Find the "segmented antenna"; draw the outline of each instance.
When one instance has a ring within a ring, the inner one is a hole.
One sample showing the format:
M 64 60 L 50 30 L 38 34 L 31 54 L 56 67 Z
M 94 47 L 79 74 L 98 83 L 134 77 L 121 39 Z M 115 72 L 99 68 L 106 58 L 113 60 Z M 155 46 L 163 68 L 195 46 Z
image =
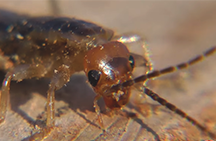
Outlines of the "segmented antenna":
M 125 87 L 132 86 L 134 83 L 143 82 L 149 79 L 155 78 L 165 74 L 175 72 L 175 71 L 185 69 L 201 61 L 207 57 L 208 57 L 214 54 L 215 52 L 216 54 L 216 46 L 215 46 L 211 48 L 202 54 L 197 56 L 197 57 L 194 58 L 189 60 L 189 61 L 179 64 L 175 66 L 171 66 L 160 70 L 156 70 L 145 75 L 142 75 L 138 77 L 133 80 L 131 80 L 124 82 L 125 83 L 115 85 L 111 87 L 111 88 L 107 93 L 111 92 L 110 91 L 114 91 L 120 89 L 122 88 L 120 87 Z
M 120 89 L 124 87 L 128 87 L 134 85 L 134 84 L 139 82 L 143 82 L 149 79 L 153 78 L 158 77 L 165 74 L 188 68 L 189 66 L 193 65 L 214 54 L 215 52 L 216 54 L 216 46 L 214 46 L 202 54 L 197 56 L 198 57 L 193 58 L 186 62 L 179 64 L 175 66 L 168 67 L 164 69 L 158 70 L 156 70 L 145 75 L 143 75 L 132 80 L 127 81 L 121 84 L 119 84 L 112 86 L 110 90 L 106 93 L 109 93 Z M 144 86 L 143 93 L 144 93 L 151 97 L 154 101 L 156 101 L 170 110 L 174 112 L 187 120 L 194 125 L 199 129 L 205 133 L 207 133 L 211 138 L 216 139 L 216 135 L 208 130 L 207 128 L 201 125 L 201 124 L 181 110 L 174 105 L 168 102 L 157 94 L 151 90 L 145 87 Z
M 216 139 L 216 135 L 213 133 L 209 131 L 208 130 L 207 128 L 202 125 L 197 121 L 188 115 L 183 111 L 178 108 L 174 105 L 170 103 L 164 99 L 162 98 L 157 94 L 151 90 L 145 87 L 143 92 L 149 96 L 155 101 L 159 102 L 159 103 L 167 108 L 172 111 L 179 115 L 183 118 L 187 120 L 194 125 L 203 132 L 209 135 L 209 137 L 214 138 L 212 139 Z
M 215 46 L 211 48 L 202 54 L 192 59 L 187 62 L 182 63 L 175 66 L 171 66 L 164 69 L 158 70 L 156 70 L 152 72 L 147 74 L 148 75 L 143 75 L 134 79 L 134 83 L 145 81 L 145 80 L 161 76 L 162 75 L 173 72 L 176 72 L 174 71 L 185 69 L 192 65 L 193 65 L 212 55 L 216 52 L 216 46 Z M 123 83 L 123 85 L 127 85 L 125 84 Z

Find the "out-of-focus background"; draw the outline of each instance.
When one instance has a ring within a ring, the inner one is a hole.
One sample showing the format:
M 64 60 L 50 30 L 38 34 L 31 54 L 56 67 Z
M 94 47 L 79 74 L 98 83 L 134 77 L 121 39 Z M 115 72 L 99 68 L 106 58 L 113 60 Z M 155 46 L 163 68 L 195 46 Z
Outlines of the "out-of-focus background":
M 112 29 L 118 34 L 131 32 L 140 34 L 146 39 L 150 51 L 150 55 L 154 65 L 154 69 L 160 69 L 172 65 L 186 61 L 192 57 L 201 53 L 212 46 L 216 45 L 216 2 L 192 1 L 174 1 L 170 2 L 162 1 L 91 1 L 73 1 L 59 0 L 57 3 L 60 12 L 60 16 L 74 17 L 91 21 Z M 180 117 L 147 98 L 144 103 L 134 102 L 129 107 L 131 110 L 139 113 L 137 118 L 132 119 L 121 115 L 115 115 L 111 117 L 106 114 L 102 114 L 107 134 L 104 136 L 99 128 L 94 111 L 93 106 L 94 93 L 85 82 L 86 80 L 82 73 L 71 78 L 71 82 L 56 93 L 56 104 L 57 114 L 56 123 L 57 127 L 46 140 L 123 140 L 143 140 L 200 140 L 209 139 L 209 137 L 202 133 L 195 127 Z M 163 97 L 196 119 L 212 131 L 216 133 L 216 112 L 215 108 L 216 104 L 216 77 L 215 55 L 198 64 L 193 66 L 187 70 L 177 72 L 157 79 L 149 82 L 149 87 Z M 36 119 L 40 115 L 43 119 L 43 114 L 46 101 L 46 93 L 49 81 L 43 80 L 29 80 L 19 83 L 12 83 L 11 90 L 10 107 L 12 108 L 7 113 L 6 121 L 0 127 L 0 140 L 22 140 L 29 136 L 38 129 L 33 126 L 40 123 Z M 36 16 L 53 15 L 51 7 L 50 1 L 46 0 L 37 1 L 31 0 L 26 1 L 22 0 L 0 0 L 0 9 L 11 11 L 23 15 Z M 138 95 L 132 99 L 138 101 Z M 104 105 L 101 100 L 99 105 Z

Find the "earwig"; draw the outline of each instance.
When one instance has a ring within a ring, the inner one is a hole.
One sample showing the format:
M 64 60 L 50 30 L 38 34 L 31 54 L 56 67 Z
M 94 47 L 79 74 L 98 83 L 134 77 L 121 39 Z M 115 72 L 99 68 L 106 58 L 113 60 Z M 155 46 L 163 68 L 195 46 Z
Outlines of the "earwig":
M 39 17 L 35 18 L 27 17 L 20 17 L 20 19 L 9 23 L 1 23 L 4 27 L 0 34 L 4 31 L 6 36 L 0 40 L 0 46 L 2 57 L 8 62 L 12 62 L 12 66 L 8 68 L 4 67 L 7 72 L 2 84 L 2 90 L 0 96 L 0 123 L 2 123 L 5 119 L 11 81 L 22 81 L 23 79 L 40 78 L 44 77 L 51 78 L 50 84 L 47 93 L 47 104 L 46 108 L 47 114 L 46 127 L 30 137 L 30 140 L 41 140 L 48 136 L 55 127 L 55 109 L 54 105 L 55 99 L 55 91 L 63 87 L 66 83 L 70 81 L 70 78 L 75 72 L 84 71 L 88 79 L 96 94 L 95 98 L 93 102 L 100 126 L 104 130 L 103 121 L 100 112 L 100 108 L 96 102 L 102 97 L 104 100 L 106 107 L 112 110 L 119 110 L 128 103 L 131 93 L 131 86 L 140 82 L 145 82 L 152 78 L 186 68 L 194 64 L 199 62 L 206 57 L 213 55 L 216 51 L 216 46 L 201 55 L 185 63 L 182 63 L 174 67 L 170 67 L 157 71 L 147 72 L 153 69 L 149 57 L 144 55 L 140 64 L 136 63 L 136 55 L 130 53 L 127 47 L 127 42 L 116 39 L 112 30 L 104 28 L 93 23 L 73 18 L 69 18 Z M 209 131 L 197 121 L 175 106 L 167 101 L 151 90 L 145 85 L 143 85 L 143 95 L 146 94 L 156 101 L 189 121 L 202 131 L 208 134 L 211 138 L 215 139 L 216 135 Z M 143 75 L 134 79 L 132 73 L 134 68 L 141 64 L 147 68 L 148 68 Z M 136 40 L 140 42 L 144 40 Z

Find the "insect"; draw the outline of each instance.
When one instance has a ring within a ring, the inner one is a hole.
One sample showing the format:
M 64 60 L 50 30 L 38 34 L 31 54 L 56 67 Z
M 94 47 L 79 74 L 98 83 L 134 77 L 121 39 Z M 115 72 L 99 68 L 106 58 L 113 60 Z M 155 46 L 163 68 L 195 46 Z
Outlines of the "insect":
M 214 47 L 195 58 L 185 63 L 180 64 L 175 67 L 169 67 L 158 71 L 154 71 L 133 79 L 132 72 L 135 66 L 141 65 L 136 62 L 136 56 L 128 51 L 126 44 L 126 41 L 121 39 L 126 39 L 129 37 L 117 38 L 113 38 L 113 31 L 89 22 L 77 19 L 66 18 L 40 17 L 36 18 L 26 17 L 20 17 L 18 21 L 8 23 L 0 22 L 2 31 L 0 32 L 1 38 L 0 45 L 2 57 L 5 63 L 3 68 L 7 69 L 7 73 L 3 82 L 0 103 L 0 114 L 1 122 L 3 122 L 5 118 L 11 80 L 20 81 L 34 77 L 40 78 L 43 77 L 49 77 L 51 80 L 47 94 L 47 118 L 46 127 L 31 137 L 32 140 L 36 139 L 40 140 L 47 136 L 55 126 L 55 111 L 54 107 L 55 95 L 55 91 L 60 88 L 70 80 L 70 76 L 75 72 L 80 71 L 84 71 L 96 94 L 94 105 L 101 126 L 103 129 L 103 123 L 100 114 L 100 109 L 96 101 L 102 96 L 107 107 L 113 110 L 117 110 L 127 104 L 131 93 L 131 86 L 135 84 L 135 83 L 144 82 L 149 79 L 180 69 L 184 69 L 200 61 L 205 57 L 209 56 L 216 52 L 216 47 Z M 211 138 L 215 138 L 215 134 L 212 133 L 195 120 L 169 102 L 162 98 L 144 85 L 143 88 L 143 94 L 146 94 L 156 101 L 170 109 L 189 121 L 202 131 L 208 134 Z M 151 64 L 149 61 L 147 56 L 144 56 L 141 63 L 151 70 Z M 8 64 L 13 64 L 9 67 L 7 67 Z

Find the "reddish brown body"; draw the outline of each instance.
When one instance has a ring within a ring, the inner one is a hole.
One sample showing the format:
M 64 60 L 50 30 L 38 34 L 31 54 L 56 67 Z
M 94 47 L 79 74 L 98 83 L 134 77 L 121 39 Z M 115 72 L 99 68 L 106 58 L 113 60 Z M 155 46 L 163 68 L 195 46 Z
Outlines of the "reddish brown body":
M 109 87 L 116 84 L 122 83 L 128 80 L 132 79 L 132 72 L 134 65 L 133 66 L 134 61 L 132 57 L 130 61 L 130 56 L 131 56 L 126 46 L 119 42 L 115 41 L 100 45 L 96 48 L 94 48 L 87 53 L 84 60 L 84 66 L 86 75 L 88 76 L 89 71 L 93 70 L 98 72 L 101 78 L 100 77 L 97 83 L 94 87 L 93 86 L 95 92 L 103 96 L 106 106 L 110 108 L 111 109 L 116 108 L 120 108 L 128 102 L 130 94 L 130 88 L 126 88 L 126 86 L 124 89 L 120 90 L 114 95 L 104 95 L 106 90 L 111 88 Z M 100 60 L 97 59 L 100 58 Z
M 100 43 L 107 42 L 112 38 L 113 34 L 112 30 L 105 29 L 92 23 L 76 19 L 64 18 L 43 17 L 35 18 L 24 17 L 20 17 L 20 19 L 6 24 L 2 21 L 1 26 L 1 31 L 3 38 L 1 36 L 0 43 L 0 47 L 2 54 L 6 57 L 10 58 L 10 60 L 14 62 L 14 66 L 23 65 L 21 64 L 39 65 L 46 70 L 45 76 L 52 77 L 54 69 L 58 69 L 59 66 L 63 64 L 70 66 L 71 74 L 75 71 L 79 71 L 83 70 L 83 59 L 86 52 L 90 49 L 96 46 Z M 3 31 L 6 32 L 6 37 Z
M 180 64 L 174 67 L 170 67 L 149 73 L 147 71 L 152 69 L 148 56 L 140 56 L 129 52 L 126 45 L 127 42 L 122 40 L 122 38 L 126 39 L 131 37 L 124 37 L 118 38 L 113 37 L 113 31 L 102 27 L 92 23 L 81 20 L 68 18 L 39 17 L 37 18 L 24 17 L 20 16 L 16 20 L 10 19 L 10 22 L 0 21 L 0 43 L 1 55 L 0 60 L 4 69 L 7 71 L 5 78 L 2 85 L 2 91 L 0 97 L 0 123 L 4 121 L 5 118 L 11 80 L 20 81 L 24 79 L 47 77 L 51 78 L 51 80 L 47 94 L 47 118 L 46 127 L 39 132 L 30 137 L 30 140 L 40 140 L 46 137 L 55 126 L 55 110 L 54 106 L 55 96 L 55 91 L 60 88 L 69 81 L 72 74 L 78 71 L 84 71 L 96 94 L 94 102 L 94 107 L 99 119 L 100 125 L 103 129 L 103 124 L 100 115 L 100 109 L 96 101 L 102 96 L 107 107 L 113 110 L 118 110 L 129 102 L 131 86 L 139 82 L 144 82 L 149 79 L 168 73 L 172 72 L 178 69 L 183 69 L 198 62 L 207 56 L 211 55 L 216 52 L 216 46 L 195 58 L 185 63 Z M 175 112 L 195 125 L 201 130 L 206 133 L 208 133 L 211 138 L 216 138 L 214 134 L 209 131 L 199 123 L 184 112 L 155 93 L 148 89 L 145 85 L 142 87 L 143 92 L 162 105 Z M 133 68 L 142 65 L 149 69 L 143 73 L 146 74 L 134 79 L 132 75 Z M 142 38 L 138 37 L 136 42 L 143 42 Z M 10 67 L 6 67 L 8 62 L 12 64 Z
M 18 16 L 14 19 L 7 16 L 7 20 L 0 21 L 0 50 L 1 54 L 0 61 L 2 68 L 7 72 L 2 87 L 2 92 L 0 96 L 0 122 L 3 122 L 5 118 L 10 86 L 10 80 L 21 81 L 24 79 L 47 77 L 51 78 L 51 80 L 47 96 L 47 119 L 46 128 L 42 130 L 42 132 L 33 136 L 32 139 L 39 138 L 44 138 L 54 126 L 54 121 L 55 115 L 54 111 L 55 90 L 59 89 L 70 80 L 71 75 L 76 72 L 85 70 L 87 77 L 90 69 L 99 69 L 103 75 L 100 76 L 100 81 L 96 87 L 93 87 L 97 93 L 94 103 L 99 117 L 100 113 L 100 109 L 97 105 L 97 100 L 101 97 L 103 97 L 107 106 L 112 109 L 116 108 L 120 108 L 128 102 L 130 92 L 130 88 L 124 88 L 122 96 L 107 95 L 103 95 L 103 91 L 113 85 L 132 79 L 132 70 L 135 65 L 131 66 L 129 61 L 130 54 L 126 46 L 119 42 L 115 41 L 111 41 L 113 37 L 113 31 L 89 22 L 72 18 L 37 17 L 33 18 L 24 16 Z M 142 58 L 142 65 L 147 65 L 149 62 L 144 57 L 134 54 L 134 55 Z M 105 65 L 106 68 L 109 62 L 109 70 L 100 65 Z M 102 126 L 102 121 L 100 118 L 100 125 Z M 112 72 L 109 75 L 106 71 Z M 124 63 L 120 67 L 120 63 Z

